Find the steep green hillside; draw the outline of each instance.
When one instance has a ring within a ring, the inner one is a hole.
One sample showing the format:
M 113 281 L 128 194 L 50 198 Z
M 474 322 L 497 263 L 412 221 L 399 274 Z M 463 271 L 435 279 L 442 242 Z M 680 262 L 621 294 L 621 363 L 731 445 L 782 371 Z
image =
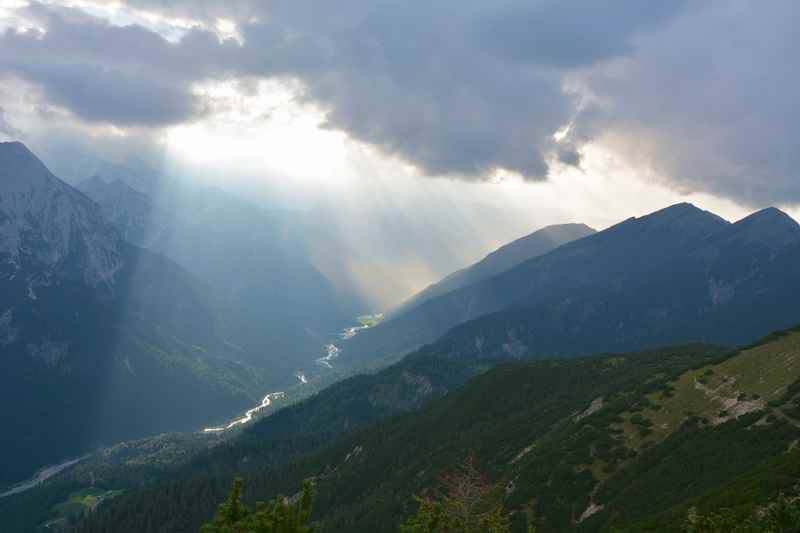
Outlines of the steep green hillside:
M 758 345 L 731 354 L 708 346 L 689 346 L 642 353 L 499 365 L 423 409 L 392 418 L 341 437 L 320 451 L 282 466 L 266 466 L 250 451 L 235 461 L 195 464 L 184 478 L 121 497 L 93 515 L 77 531 L 190 531 L 215 510 L 212 494 L 221 502 L 234 473 L 245 477 L 248 500 L 263 500 L 278 493 L 295 491 L 303 478 L 314 477 L 318 492 L 316 511 L 324 532 L 396 532 L 399 523 L 416 509 L 413 495 L 437 486 L 439 476 L 473 452 L 484 472 L 505 486 L 505 506 L 514 513 L 516 529 L 521 531 L 526 513 L 534 511 L 540 531 L 603 531 L 615 526 L 630 531 L 680 529 L 690 507 L 705 511 L 727 506 L 744 515 L 800 481 L 800 364 L 800 329 L 772 336 Z M 153 522 L 151 526 L 134 525 L 143 515 Z
M 231 442 L 218 446 L 227 436 L 209 440 L 206 435 L 171 435 L 118 445 L 94 456 L 77 467 L 26 493 L 0 500 L 0 524 L 13 525 L 13 531 L 36 531 L 36 526 L 50 519 L 50 509 L 74 491 L 94 487 L 115 490 L 150 486 L 158 479 L 169 478 L 180 484 L 200 482 L 202 493 L 191 496 L 214 507 L 216 495 L 227 491 L 225 476 L 197 474 L 208 472 L 235 472 L 243 460 L 253 469 L 276 468 L 294 458 L 326 447 L 339 435 L 397 413 L 420 408 L 425 403 L 446 394 L 489 366 L 484 360 L 474 365 L 444 360 L 419 354 L 375 374 L 357 376 L 337 383 L 305 401 L 289 407 L 253 424 Z M 191 508 L 190 522 L 205 519 L 205 506 L 198 505 Z M 159 513 L 153 513 L 152 522 L 157 523 Z M 193 460 L 190 465 L 180 469 L 183 464 Z

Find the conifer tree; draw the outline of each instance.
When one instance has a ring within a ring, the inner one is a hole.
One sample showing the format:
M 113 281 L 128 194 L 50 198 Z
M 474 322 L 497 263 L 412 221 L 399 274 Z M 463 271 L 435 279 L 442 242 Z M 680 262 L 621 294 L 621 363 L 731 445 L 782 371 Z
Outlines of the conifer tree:
M 502 505 L 500 488 L 496 485 L 488 483 L 484 475 L 476 469 L 474 458 L 470 457 L 454 472 L 442 477 L 442 491 L 432 496 L 416 497 L 419 504 L 419 512 L 400 527 L 401 533 L 510 533 L 510 519 Z
M 228 498 L 219 508 L 213 520 L 201 528 L 201 533 L 313 533 L 316 529 L 310 521 L 313 502 L 313 485 L 308 479 L 304 482 L 302 491 L 298 498 L 292 499 L 280 496 L 270 501 L 257 503 L 255 509 L 252 513 L 241 502 L 241 492 L 242 482 L 241 478 L 236 478 Z

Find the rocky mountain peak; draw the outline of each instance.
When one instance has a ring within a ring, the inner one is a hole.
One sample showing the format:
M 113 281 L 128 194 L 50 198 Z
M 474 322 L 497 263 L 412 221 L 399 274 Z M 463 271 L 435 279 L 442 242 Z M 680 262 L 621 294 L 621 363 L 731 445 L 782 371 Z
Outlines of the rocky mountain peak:
M 20 273 L 39 280 L 64 278 L 77 279 L 91 286 L 112 285 L 115 273 L 122 267 L 120 236 L 103 217 L 99 207 L 87 197 L 53 175 L 39 159 L 20 142 L 0 143 L 0 269 L 4 275 L 16 275 Z

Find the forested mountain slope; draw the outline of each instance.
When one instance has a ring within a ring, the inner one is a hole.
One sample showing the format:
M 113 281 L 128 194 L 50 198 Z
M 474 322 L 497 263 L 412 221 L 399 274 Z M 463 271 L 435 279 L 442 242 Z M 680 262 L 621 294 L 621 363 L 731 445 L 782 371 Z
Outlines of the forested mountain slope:
M 361 428 L 378 420 L 398 413 L 417 409 L 432 399 L 440 397 L 460 386 L 471 377 L 487 369 L 492 362 L 481 361 L 474 365 L 463 362 L 446 361 L 420 352 L 419 357 L 409 358 L 375 374 L 356 376 L 333 385 L 298 405 L 287 407 L 256 423 L 233 441 L 218 446 L 206 453 L 199 453 L 201 448 L 218 444 L 188 437 L 184 439 L 165 437 L 152 442 L 130 443 L 130 453 L 123 448 L 108 450 L 107 459 L 92 460 L 27 493 L 0 500 L 0 523 L 12 525 L 20 532 L 33 531 L 48 519 L 52 506 L 78 491 L 102 488 L 106 490 L 128 490 L 143 486 L 150 486 L 167 476 L 176 484 L 193 483 L 199 472 L 229 472 L 237 469 L 243 459 L 254 469 L 274 468 L 326 446 L 341 434 Z M 227 490 L 225 476 L 202 474 L 202 482 L 207 499 Z M 195 520 L 203 520 L 205 510 L 199 506 L 191 510 Z M 193 454 L 198 454 L 189 467 L 177 468 Z M 155 524 L 160 519 L 154 514 L 150 520 Z M 138 452 L 142 445 L 151 449 Z M 182 522 L 189 518 L 179 517 Z
M 264 499 L 280 492 L 292 494 L 304 478 L 314 478 L 318 494 L 316 514 L 323 532 L 396 531 L 399 523 L 416 510 L 413 495 L 437 486 L 439 477 L 471 453 L 492 481 L 505 486 L 504 504 L 514 515 L 515 530 L 521 531 L 528 513 L 534 511 L 540 531 L 601 531 L 613 526 L 632 531 L 679 531 L 690 506 L 705 510 L 729 507 L 744 514 L 800 481 L 800 419 L 797 408 L 800 397 L 800 329 L 771 336 L 759 344 L 734 353 L 699 345 L 568 360 L 550 360 L 501 364 L 418 411 L 395 417 L 343 436 L 316 454 L 298 458 L 283 467 L 265 465 L 252 452 L 224 462 L 198 463 L 183 478 L 124 496 L 92 515 L 77 531 L 189 531 L 213 513 L 216 501 L 221 501 L 234 474 L 245 477 L 246 500 Z

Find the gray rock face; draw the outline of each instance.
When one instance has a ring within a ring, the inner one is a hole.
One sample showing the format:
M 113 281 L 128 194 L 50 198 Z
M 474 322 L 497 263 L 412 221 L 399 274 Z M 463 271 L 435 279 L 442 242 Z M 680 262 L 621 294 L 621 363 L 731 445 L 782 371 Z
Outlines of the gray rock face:
M 57 178 L 22 143 L 0 143 L 0 267 L 6 276 L 32 269 L 38 271 L 36 285 L 48 284 L 54 274 L 65 275 L 93 287 L 113 285 L 115 275 L 123 265 L 120 247 L 121 240 L 115 229 L 106 222 L 98 206 L 81 193 Z
M 100 205 L 56 177 L 20 143 L 4 143 L 0 145 L 0 415 L 5 429 L 0 444 L 0 485 L 13 484 L 43 466 L 85 453 L 99 442 L 115 442 L 173 430 L 193 430 L 210 419 L 227 416 L 249 404 L 250 387 L 256 387 L 251 368 L 228 358 L 229 352 L 216 336 L 214 309 L 206 297 L 208 288 L 167 258 L 125 242 L 117 230 L 103 216 Z M 244 379 L 233 385 L 218 378 L 231 372 Z

